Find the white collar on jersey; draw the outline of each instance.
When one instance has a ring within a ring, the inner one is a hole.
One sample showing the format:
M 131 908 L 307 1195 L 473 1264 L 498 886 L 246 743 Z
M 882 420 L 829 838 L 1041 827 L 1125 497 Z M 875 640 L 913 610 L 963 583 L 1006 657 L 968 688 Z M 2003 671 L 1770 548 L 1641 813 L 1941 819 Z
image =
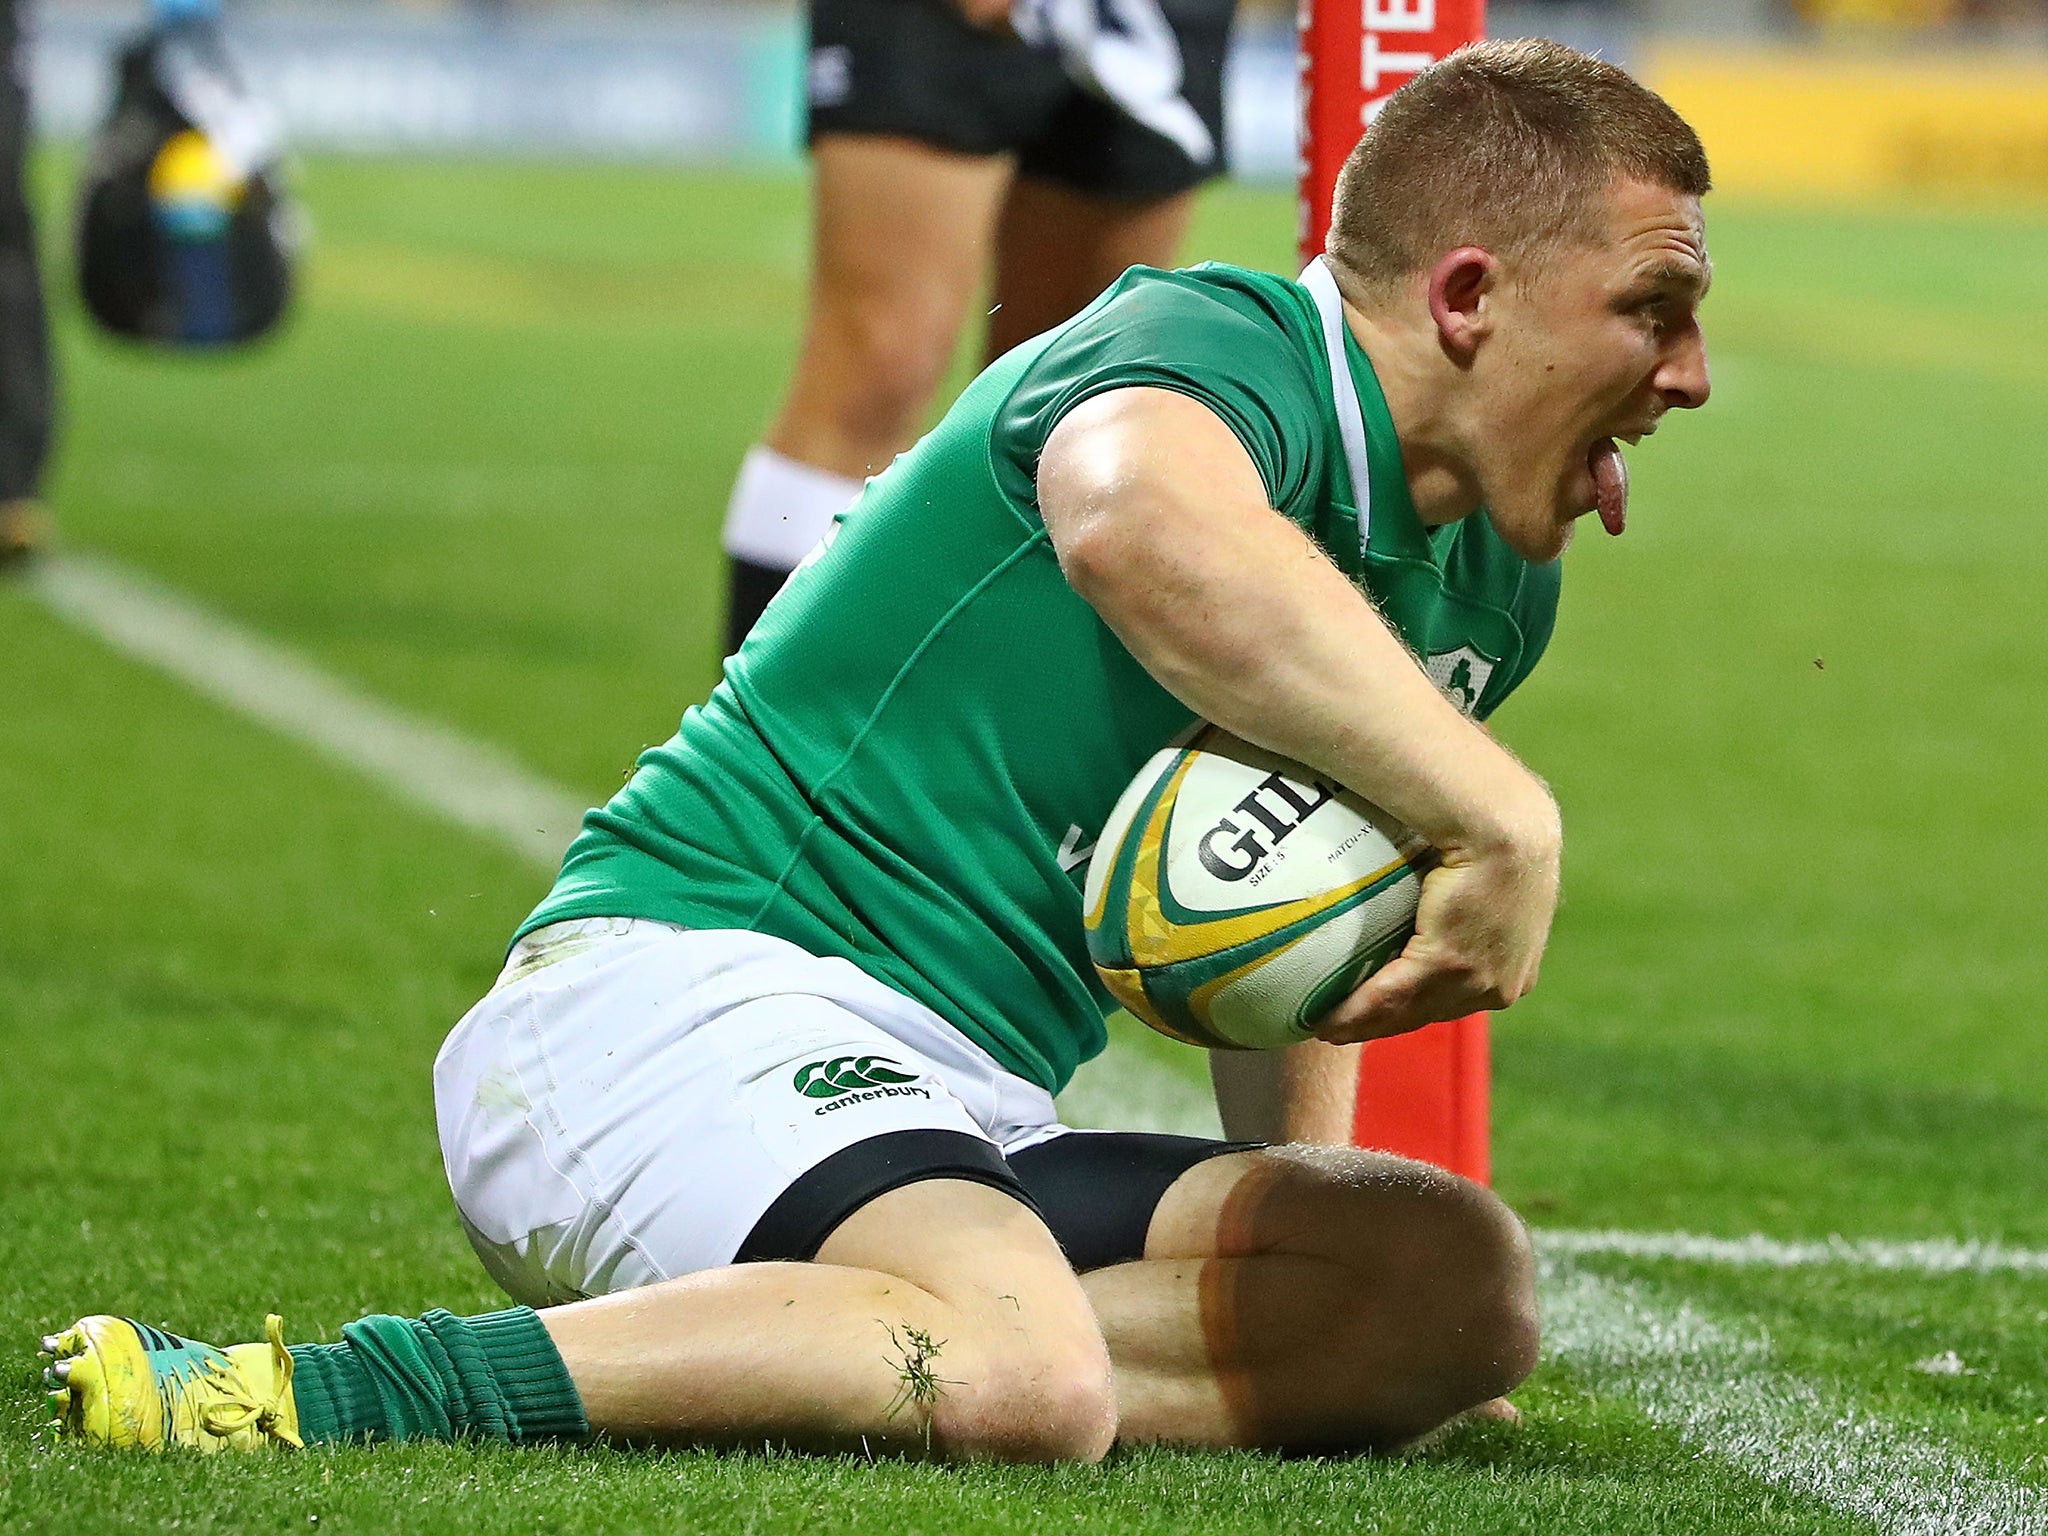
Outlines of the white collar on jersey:
M 1341 298 L 1333 277 L 1323 257 L 1318 257 L 1309 263 L 1297 280 L 1309 291 L 1319 311 L 1339 426 L 1357 510 L 1361 551 L 1367 545 L 1371 505 L 1366 432 L 1356 386 L 1349 364 L 1345 345 L 1346 329 Z

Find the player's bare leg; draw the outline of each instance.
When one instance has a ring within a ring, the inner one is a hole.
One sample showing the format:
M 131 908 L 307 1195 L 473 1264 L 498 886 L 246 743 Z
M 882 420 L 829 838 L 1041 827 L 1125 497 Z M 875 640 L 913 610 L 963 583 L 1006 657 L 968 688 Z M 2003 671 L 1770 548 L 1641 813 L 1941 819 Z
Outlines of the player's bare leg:
M 989 255 L 996 214 L 1011 168 L 1007 157 L 960 154 L 907 139 L 832 133 L 814 144 L 814 250 L 809 312 L 794 381 L 766 440 L 772 449 L 815 467 L 854 477 L 877 472 L 914 438 L 951 358 Z
M 287 1350 L 273 1316 L 270 1343 L 222 1351 L 116 1317 L 89 1317 L 47 1340 L 53 1404 L 64 1431 L 96 1443 L 142 1449 L 254 1450 L 358 1439 L 536 1438 L 594 1433 L 632 1442 L 759 1444 L 1017 1461 L 1097 1460 L 1117 1431 L 1109 1357 L 1082 1287 L 1044 1224 L 1017 1199 L 976 1182 L 930 1179 L 883 1194 L 842 1223 L 812 1263 L 737 1264 L 545 1311 L 490 1314 L 483 1318 L 365 1319 L 347 1331 L 348 1343 Z M 522 1349 L 489 1348 L 481 1329 L 503 1340 L 508 1323 L 528 1336 Z
M 1173 266 L 1193 211 L 1193 192 L 1157 197 L 1109 197 L 1081 193 L 1042 178 L 1020 174 L 1010 183 L 996 228 L 996 269 L 986 353 L 989 360 L 1068 319 L 1090 303 L 1130 265 Z
M 630 1440 L 788 1444 L 819 1449 L 923 1450 L 946 1456 L 1035 1461 L 1098 1458 L 1112 1442 L 1116 1418 L 1107 1355 L 1084 1293 L 1044 1225 L 1016 1199 L 976 1183 L 930 1179 L 884 1194 L 840 1225 L 811 1264 L 743 1264 L 550 1310 L 541 1315 L 579 1390 L 592 1430 Z
M 878 472 L 914 439 L 953 354 L 987 260 L 996 212 L 1011 169 L 1007 157 L 964 155 L 900 137 L 824 134 L 814 143 L 813 258 L 805 334 L 789 392 L 765 439 L 748 453 L 735 482 L 723 539 L 731 564 L 726 637 L 728 651 L 737 647 L 787 574 L 859 492 L 863 477 Z
M 1218 1446 L 1261 1445 L 1322 1449 L 1394 1448 L 1506 1393 L 1534 1367 L 1538 1338 L 1530 1252 L 1520 1224 L 1502 1203 L 1477 1185 L 1408 1160 L 1345 1148 L 1291 1146 L 1219 1157 L 1190 1169 L 1170 1188 L 1150 1223 L 1145 1260 L 1095 1271 L 1082 1279 L 1110 1345 L 1124 1438 Z

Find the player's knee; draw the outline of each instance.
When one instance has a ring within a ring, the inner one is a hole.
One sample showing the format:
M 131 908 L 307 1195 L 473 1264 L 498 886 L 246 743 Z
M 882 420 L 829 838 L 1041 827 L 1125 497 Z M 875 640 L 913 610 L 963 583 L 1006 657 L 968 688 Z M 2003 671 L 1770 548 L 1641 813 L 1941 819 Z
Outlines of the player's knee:
M 839 404 L 839 425 L 849 438 L 895 443 L 910 439 L 914 434 L 937 387 L 939 370 L 928 358 L 901 344 L 882 348 L 864 365 L 861 379 Z
M 1540 1339 L 1533 1256 L 1525 1227 L 1512 1211 L 1488 1189 L 1446 1174 L 1435 1178 L 1419 1197 L 1407 1262 L 1400 1266 L 1415 1318 L 1426 1324 L 1420 1338 L 1443 1418 L 1506 1393 L 1526 1378 L 1537 1362 Z
M 1109 1450 L 1116 1433 L 1116 1406 L 1107 1350 L 1096 1340 L 1030 1355 L 1011 1353 L 991 1361 L 976 1381 L 954 1384 L 933 1406 L 934 1433 L 954 1457 L 1028 1463 L 1096 1462 Z
M 1491 1192 L 1467 1185 L 1459 1217 L 1463 1230 L 1454 1319 L 1457 1363 L 1468 1380 L 1464 1394 L 1475 1404 L 1506 1393 L 1521 1383 L 1537 1365 L 1540 1346 L 1540 1324 L 1535 1284 L 1535 1264 L 1528 1234 L 1520 1219 Z
M 1356 1312 L 1334 1320 L 1333 1359 L 1357 1362 L 1357 1423 L 1370 1443 L 1398 1443 L 1517 1386 L 1536 1364 L 1539 1340 L 1533 1257 L 1524 1225 L 1501 1200 L 1476 1183 L 1418 1164 L 1390 1166 L 1378 1161 L 1366 1165 L 1335 1163 L 1309 1194 L 1315 1238 L 1309 1245 L 1355 1272 L 1357 1282 L 1346 1291 L 1361 1300 Z M 1389 1351 L 1387 1327 L 1398 1318 L 1398 1342 Z
M 863 441 L 902 442 L 914 435 L 948 365 L 955 337 L 953 328 L 930 316 L 881 313 L 864 309 L 846 316 L 839 327 L 844 385 L 836 400 L 837 427 L 848 437 Z

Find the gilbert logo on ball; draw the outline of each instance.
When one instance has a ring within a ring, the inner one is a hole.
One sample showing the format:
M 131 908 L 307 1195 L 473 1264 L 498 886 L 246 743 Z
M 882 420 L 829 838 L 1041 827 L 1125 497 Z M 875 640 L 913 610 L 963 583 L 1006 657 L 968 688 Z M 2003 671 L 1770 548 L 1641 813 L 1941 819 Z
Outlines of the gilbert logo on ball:
M 1173 1038 L 1211 1048 L 1274 1049 L 1309 1039 L 1318 1020 L 1361 981 L 1400 951 L 1413 931 L 1422 875 L 1436 862 L 1434 849 L 1374 806 L 1305 768 L 1205 725 L 1186 745 L 1157 753 L 1117 801 L 1090 863 L 1083 896 L 1089 953 L 1110 992 L 1133 1014 Z

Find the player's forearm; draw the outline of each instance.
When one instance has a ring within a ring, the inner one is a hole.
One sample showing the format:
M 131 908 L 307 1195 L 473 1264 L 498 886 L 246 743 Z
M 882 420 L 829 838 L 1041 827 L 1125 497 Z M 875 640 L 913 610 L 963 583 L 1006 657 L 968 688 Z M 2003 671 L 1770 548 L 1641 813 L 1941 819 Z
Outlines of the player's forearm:
M 1224 1134 L 1233 1139 L 1349 1144 L 1352 1134 L 1362 1046 L 1334 1046 L 1313 1040 L 1281 1052 L 1211 1052 L 1212 1079 Z
M 1444 701 L 1404 647 L 1344 578 L 1291 526 L 1274 517 L 1271 528 L 1245 540 L 1230 563 L 1210 566 L 1203 557 L 1175 551 L 1166 558 L 1172 569 L 1131 562 L 1098 595 L 1097 608 L 1150 673 L 1204 718 L 1255 743 L 1328 773 L 1442 846 L 1486 851 L 1502 845 L 1547 844 L 1555 814 L 1546 792 L 1515 760 Z M 1231 570 L 1282 572 L 1282 580 L 1231 576 Z

